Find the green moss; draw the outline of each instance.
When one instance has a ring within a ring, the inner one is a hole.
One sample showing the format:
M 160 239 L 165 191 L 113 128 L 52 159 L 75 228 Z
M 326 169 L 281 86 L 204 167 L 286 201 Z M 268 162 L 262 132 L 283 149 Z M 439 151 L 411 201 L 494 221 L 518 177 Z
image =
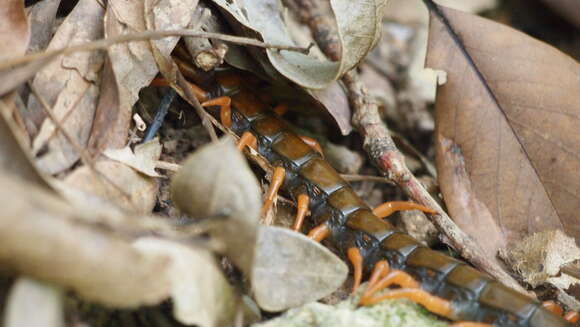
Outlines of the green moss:
M 258 324 L 253 325 L 253 327 L 357 327 L 442 327 L 449 325 L 431 314 L 421 307 L 406 300 L 389 300 L 373 306 L 367 307 L 357 307 L 354 303 L 354 299 L 350 298 L 334 306 L 318 303 L 312 303 L 288 311 L 280 317 Z

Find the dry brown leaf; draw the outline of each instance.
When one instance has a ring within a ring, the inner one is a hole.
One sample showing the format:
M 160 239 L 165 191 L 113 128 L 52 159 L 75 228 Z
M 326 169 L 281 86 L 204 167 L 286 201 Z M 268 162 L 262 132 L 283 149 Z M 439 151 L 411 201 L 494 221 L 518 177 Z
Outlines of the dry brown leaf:
M 189 247 L 178 243 L 160 239 L 150 238 L 137 239 L 133 246 L 146 255 L 165 256 L 172 258 L 167 268 L 171 286 L 171 294 L 173 305 L 173 314 L 178 321 L 186 325 L 194 325 L 202 327 L 212 327 L 231 326 L 238 311 L 240 303 L 239 296 L 225 278 L 221 270 L 217 267 L 215 257 L 205 249 Z
M 437 118 L 436 147 L 440 186 L 451 215 L 459 225 L 472 225 L 472 236 L 480 241 L 480 245 L 494 255 L 502 243 L 498 238 L 510 243 L 534 232 L 553 229 L 562 229 L 577 239 L 580 235 L 580 225 L 578 221 L 580 185 L 580 98 L 580 67 L 577 62 L 549 46 L 512 29 L 479 17 L 440 7 L 465 47 L 465 53 L 452 38 L 450 32 L 433 12 L 431 18 L 427 66 L 447 71 L 447 83 L 439 88 L 436 102 Z M 466 176 L 462 174 L 449 150 L 464 155 Z M 488 212 L 493 217 L 494 225 L 482 217 Z M 458 196 L 457 187 L 468 193 Z
M 5 199 L 0 216 L 0 265 L 14 271 L 70 289 L 86 299 L 115 307 L 125 308 L 156 304 L 165 299 L 169 294 L 169 281 L 167 273 L 168 258 L 164 256 L 143 255 L 129 245 L 128 241 L 98 225 L 85 224 L 74 217 L 86 215 L 57 197 L 32 185 L 0 174 L 0 199 Z
M 263 309 L 269 311 L 280 311 L 314 301 L 330 294 L 343 284 L 348 274 L 348 268 L 344 262 L 325 247 L 303 235 L 286 228 L 270 226 L 260 226 L 252 278 L 252 286 L 257 303 Z
M 162 147 L 158 138 L 156 138 L 146 143 L 137 145 L 133 151 L 130 146 L 125 147 L 121 149 L 106 149 L 103 154 L 110 159 L 123 163 L 144 174 L 151 177 L 162 177 L 155 170 L 157 162 L 159 159 L 162 151 Z
M 24 1 L 20 0 L 4 0 L 0 8 L 0 60 L 24 54 L 29 43 L 30 39 L 30 29 L 26 15 L 24 5 Z
M 33 84 L 39 95 L 51 107 L 54 114 L 68 133 L 74 137 L 74 141 L 83 147 L 86 145 L 90 131 L 98 97 L 98 88 L 104 57 L 103 52 L 78 52 L 67 56 L 63 56 L 52 62 L 36 74 Z M 104 9 L 99 3 L 92 0 L 81 0 L 58 29 L 48 48 L 55 49 L 102 38 L 103 34 L 102 22 L 104 15 Z M 79 154 L 67 140 L 63 134 L 58 131 L 51 120 L 45 119 L 33 143 L 33 150 L 35 154 L 41 150 L 45 150 L 38 159 L 38 164 L 41 170 L 52 174 L 60 172 L 68 168 L 79 159 Z M 40 100 L 30 96 L 29 109 L 34 112 L 44 111 L 43 106 Z
M 207 145 L 194 153 L 184 162 L 181 170 L 173 177 L 171 185 L 171 197 L 177 207 L 192 217 L 200 218 L 215 217 L 215 224 L 211 234 L 226 244 L 226 255 L 249 277 L 254 256 L 254 246 L 256 241 L 257 225 L 261 204 L 259 184 L 256 179 L 243 156 L 235 146 L 231 138 L 227 137 L 218 142 Z
M 150 177 L 143 175 L 127 164 L 109 160 L 95 162 L 95 169 L 108 178 L 108 181 L 101 176 L 96 174 L 89 166 L 82 166 L 76 169 L 65 178 L 64 182 L 75 189 L 94 195 L 130 212 L 145 214 L 149 214 L 154 207 L 157 199 L 158 184 L 156 180 Z
M 565 265 L 580 261 L 580 251 L 573 238 L 568 237 L 560 231 L 555 230 L 536 233 L 527 237 L 520 242 L 514 244 L 513 248 L 506 250 L 502 255 L 508 262 L 513 270 L 517 272 L 523 279 L 527 283 L 534 287 L 538 286 L 545 283 L 549 283 L 558 288 L 563 289 L 567 289 L 571 284 L 580 283 L 580 279 L 575 279 L 561 270 Z
M 3 113 L 5 112 L 4 103 L 0 100 L 0 171 L 4 174 L 21 178 L 29 183 L 38 185 L 46 189 L 50 189 L 50 187 L 42 175 L 37 170 L 32 161 L 28 152 L 24 150 L 25 148 L 20 140 L 15 137 L 15 135 L 12 131 L 13 129 L 6 119 Z
M 337 62 L 326 61 L 297 52 L 268 49 L 267 54 L 270 61 L 279 72 L 294 82 L 306 88 L 319 89 L 324 88 L 357 65 L 374 45 L 379 37 L 382 17 L 385 0 L 369 0 L 353 2 L 349 0 L 330 0 L 331 6 L 336 19 L 342 50 L 341 60 Z M 212 0 L 238 23 L 236 28 L 253 37 L 260 37 L 266 42 L 276 44 L 295 45 L 288 32 L 288 28 L 282 17 L 283 9 L 278 1 L 272 0 L 261 0 L 233 2 L 224 0 Z
M 120 148 L 127 144 L 127 137 L 129 133 L 131 110 L 120 110 L 120 97 L 117 82 L 111 65 L 110 58 L 106 57 L 102 74 L 102 79 L 99 92 L 99 97 L 92 126 L 87 148 L 89 152 L 92 156 L 96 156 L 101 153 L 104 149 L 111 148 Z
M 113 45 L 108 51 L 119 91 L 120 103 L 119 109 L 123 118 L 130 114 L 133 105 L 137 100 L 141 89 L 149 84 L 158 72 L 157 66 L 148 42 L 143 41 Z M 108 4 L 105 20 L 105 33 L 107 38 L 129 33 L 141 32 L 146 30 L 144 0 L 110 0 Z M 178 29 L 186 27 L 190 21 L 197 2 L 196 0 L 189 0 L 169 1 L 165 0 L 158 2 L 150 13 L 156 29 L 161 30 Z M 172 37 L 154 41 L 154 43 L 163 55 L 168 56 L 176 45 L 179 37 Z
M 31 327 L 60 327 L 65 325 L 63 305 L 64 299 L 62 290 L 57 287 L 25 277 L 21 277 L 13 285 L 8 296 L 7 304 L 4 312 L 3 327 L 20 327 L 24 326 Z
M 27 52 L 37 52 L 45 49 L 52 37 L 57 11 L 62 0 L 45 0 L 36 3 L 28 9 L 28 16 L 31 27 L 31 40 Z

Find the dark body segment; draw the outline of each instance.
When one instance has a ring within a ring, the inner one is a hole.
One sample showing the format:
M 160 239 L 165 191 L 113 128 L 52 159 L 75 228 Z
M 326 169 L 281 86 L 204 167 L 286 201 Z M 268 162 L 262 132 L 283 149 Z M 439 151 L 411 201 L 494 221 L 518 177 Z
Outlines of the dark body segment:
M 283 188 L 295 198 L 302 193 L 309 195 L 312 219 L 316 222 L 328 224 L 332 233 L 328 239 L 344 254 L 346 249 L 354 246 L 360 250 L 367 274 L 379 260 L 387 260 L 392 268 L 406 271 L 418 281 L 423 289 L 451 302 L 453 310 L 447 318 L 454 320 L 483 322 L 499 327 L 570 327 L 566 321 L 543 308 L 538 302 L 494 281 L 489 277 L 461 262 L 425 247 L 406 234 L 396 231 L 391 224 L 378 218 L 331 166 L 289 129 L 289 125 L 269 111 L 264 103 L 251 92 L 240 89 L 232 98 L 234 116 L 232 130 L 239 134 L 249 131 L 258 138 L 258 152 L 276 166 L 284 166 L 286 175 Z

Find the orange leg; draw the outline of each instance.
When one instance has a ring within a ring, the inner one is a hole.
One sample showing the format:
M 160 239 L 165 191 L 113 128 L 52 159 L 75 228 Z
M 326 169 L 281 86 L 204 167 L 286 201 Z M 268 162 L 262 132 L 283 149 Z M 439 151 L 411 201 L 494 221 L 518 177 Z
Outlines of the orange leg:
M 271 207 L 280 187 L 281 187 L 285 177 L 285 169 L 281 167 L 275 167 L 273 175 L 271 179 L 269 188 L 266 194 L 266 199 L 262 208 L 261 212 L 263 217 Z
M 301 140 L 313 149 L 319 153 L 323 156 L 323 152 L 321 147 L 319 143 L 314 139 L 307 136 L 301 135 L 299 136 Z
M 416 288 L 401 288 L 391 290 L 385 294 L 375 297 L 365 299 L 363 305 L 372 305 L 383 301 L 387 299 L 405 298 L 421 305 L 430 311 L 444 317 L 448 317 L 452 311 L 450 302 L 436 296 L 434 296 L 423 290 Z
M 309 232 L 307 236 L 311 239 L 317 242 L 320 242 L 327 237 L 330 233 L 330 229 L 326 223 L 323 223 L 318 226 L 314 228 Z
M 288 106 L 285 104 L 280 104 L 273 108 L 273 110 L 277 115 L 282 116 L 288 111 Z
M 573 324 L 577 323 L 580 319 L 580 316 L 578 312 L 574 311 L 569 311 L 571 312 L 567 312 L 564 316 L 564 319 Z
M 215 106 L 220 106 L 220 120 L 223 125 L 229 128 L 232 124 L 231 103 L 231 98 L 227 96 L 223 96 L 217 98 L 206 101 L 200 104 L 204 107 Z
M 297 200 L 297 212 L 295 220 L 292 229 L 295 231 L 299 232 L 303 224 L 305 218 L 308 211 L 309 202 L 309 198 L 307 194 L 299 194 Z
M 434 214 L 437 212 L 434 210 L 419 204 L 413 202 L 403 201 L 393 201 L 391 202 L 386 202 L 380 205 L 373 210 L 373 212 L 376 216 L 380 218 L 384 218 L 388 216 L 397 211 L 408 210 L 419 210 L 430 214 Z
M 354 277 L 352 293 L 355 293 L 360 285 L 362 278 L 363 259 L 359 249 L 355 247 L 352 247 L 347 250 L 347 256 L 349 260 L 353 266 L 353 279 Z
M 562 307 L 557 304 L 556 302 L 552 301 L 544 301 L 542 304 L 543 307 L 548 310 L 559 316 L 562 316 L 563 312 L 563 311 Z
M 241 151 L 247 146 L 248 146 L 255 149 L 257 148 L 257 140 L 255 136 L 250 132 L 246 131 L 241 136 L 237 146 L 240 151 Z

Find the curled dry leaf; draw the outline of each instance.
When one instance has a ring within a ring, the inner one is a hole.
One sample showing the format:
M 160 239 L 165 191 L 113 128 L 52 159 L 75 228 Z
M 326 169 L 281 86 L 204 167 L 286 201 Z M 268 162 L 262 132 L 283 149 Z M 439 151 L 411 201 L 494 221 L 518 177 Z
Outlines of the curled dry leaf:
M 545 283 L 549 283 L 558 288 L 563 289 L 567 289 L 571 284 L 580 283 L 580 279 L 576 279 L 562 271 L 563 267 L 576 261 L 580 262 L 580 249 L 573 238 L 568 237 L 560 231 L 555 230 L 536 233 L 527 237 L 520 242 L 516 243 L 511 249 L 507 249 L 502 255 L 507 261 L 513 270 L 523 277 L 524 281 L 534 287 L 538 286 Z
M 51 39 L 55 24 L 57 11 L 62 0 L 44 0 L 36 3 L 29 8 L 28 9 L 28 16 L 30 21 L 31 31 L 31 40 L 27 52 L 36 52 L 40 51 L 46 47 Z
M 166 298 L 170 292 L 167 270 L 168 257 L 162 256 L 144 256 L 129 245 L 127 241 L 114 233 L 104 230 L 102 226 L 83 223 L 73 217 L 85 214 L 52 194 L 19 180 L 1 174 L 0 179 L 0 198 L 6 200 L 0 213 L 0 265 L 14 271 L 70 289 L 89 301 L 94 301 L 114 307 L 127 308 L 157 304 Z
M 2 5 L 0 7 L 0 60 L 24 54 L 28 46 L 30 39 L 30 29 L 25 11 L 24 1 L 20 0 L 4 0 Z
M 577 93 L 580 88 L 580 67 L 577 62 L 549 46 L 512 29 L 479 17 L 442 7 L 431 12 L 427 66 L 447 71 L 447 83 L 439 88 L 436 103 L 437 119 L 436 146 L 440 185 L 448 208 L 457 223 L 464 226 L 472 225 L 471 235 L 494 255 L 504 242 L 510 243 L 534 232 L 559 228 L 577 239 L 580 237 L 580 226 L 578 222 L 580 183 L 580 98 Z M 466 175 L 457 169 L 457 155 L 450 155 L 449 150 L 463 153 Z M 446 17 L 452 28 L 442 24 L 441 15 Z M 463 190 L 463 195 L 456 194 L 459 187 Z M 460 38 L 453 38 L 456 32 Z
M 2 113 L 0 113 L 0 171 L 5 174 L 15 177 L 21 178 L 29 183 L 49 189 L 49 185 L 42 175 L 37 170 L 33 164 L 29 154 L 24 148 L 19 139 L 15 137 L 12 126 Z M 5 112 L 3 102 L 0 100 L 0 112 Z
M 280 311 L 317 300 L 333 292 L 344 283 L 348 273 L 348 268 L 344 262 L 325 247 L 301 234 L 284 228 L 269 226 L 260 226 L 252 278 L 252 286 L 258 305 L 263 309 L 269 311 Z
M 157 137 L 152 140 L 143 144 L 136 145 L 134 151 L 133 151 L 130 146 L 125 147 L 121 149 L 106 149 L 103 154 L 109 158 L 120 162 L 150 177 L 162 177 L 155 170 L 156 165 L 162 151 L 162 147 Z
M 130 112 L 133 105 L 137 100 L 141 89 L 149 84 L 158 72 L 157 65 L 147 41 L 140 41 L 114 45 L 108 50 L 119 91 L 121 112 Z M 105 33 L 108 38 L 124 34 L 146 31 L 144 1 L 138 0 L 112 0 L 108 2 L 105 20 Z M 197 2 L 193 0 L 167 1 L 160 1 L 149 13 L 156 29 L 161 30 L 178 29 L 186 27 L 190 21 Z M 178 41 L 178 37 L 170 37 L 153 42 L 164 56 L 169 56 Z M 130 115 L 126 115 L 125 119 L 130 119 Z
M 63 306 L 63 291 L 57 287 L 25 277 L 21 277 L 13 285 L 8 296 L 7 304 L 4 313 L 3 327 L 19 327 L 23 326 L 32 327 L 58 327 L 65 326 Z
M 152 238 L 141 238 L 134 243 L 134 247 L 146 255 L 161 256 L 168 256 L 171 260 L 167 268 L 171 290 L 171 295 L 173 302 L 173 314 L 178 321 L 186 325 L 194 325 L 202 327 L 218 327 L 231 325 L 238 311 L 240 304 L 240 299 L 223 275 L 222 271 L 218 268 L 212 254 L 206 250 L 200 248 L 190 247 L 174 242 Z
M 103 52 L 79 52 L 69 55 L 60 57 L 38 72 L 32 84 L 41 99 L 31 96 L 28 105 L 30 111 L 41 113 L 45 110 L 51 110 L 65 130 L 74 137 L 77 144 L 84 147 L 87 143 L 98 98 L 98 88 L 104 57 Z M 49 45 L 48 49 L 57 49 L 102 38 L 103 34 L 102 22 L 104 15 L 104 10 L 100 3 L 90 0 L 81 0 L 61 25 Z M 43 114 L 37 116 L 45 120 L 33 123 L 42 125 L 33 142 L 33 152 L 38 153 L 42 148 L 48 147 L 38 159 L 38 164 L 41 170 L 52 174 L 60 172 L 68 168 L 79 159 L 79 154 L 57 128 L 55 124 Z M 43 101 L 51 108 L 43 108 Z
M 99 161 L 94 164 L 95 169 L 102 174 L 97 173 L 90 167 L 86 166 L 82 166 L 76 169 L 67 176 L 63 181 L 74 189 L 94 195 L 130 212 L 145 214 L 149 214 L 154 207 L 157 198 L 158 184 L 156 180 L 140 173 L 133 168 L 123 163 L 107 160 Z
M 375 44 L 379 36 L 385 1 L 381 0 L 369 0 L 353 2 L 349 0 L 331 0 L 332 10 L 336 18 L 342 49 L 342 58 L 337 62 L 324 61 L 301 53 L 288 51 L 267 50 L 267 54 L 270 61 L 279 72 L 294 82 L 306 88 L 320 89 L 324 88 L 358 64 Z M 213 1 L 224 10 L 241 25 L 249 36 L 258 36 L 266 42 L 274 44 L 295 45 L 281 16 L 283 9 L 278 1 L 272 0 L 267 0 L 235 2 L 220 0 Z
M 258 183 L 240 151 L 236 148 L 231 138 L 223 138 L 219 142 L 207 145 L 194 153 L 184 162 L 180 171 L 173 177 L 171 185 L 171 197 L 177 207 L 192 217 L 216 217 L 212 235 L 226 244 L 226 255 L 248 276 L 250 275 L 254 253 L 254 246 L 256 242 L 257 224 L 261 205 L 260 190 Z

